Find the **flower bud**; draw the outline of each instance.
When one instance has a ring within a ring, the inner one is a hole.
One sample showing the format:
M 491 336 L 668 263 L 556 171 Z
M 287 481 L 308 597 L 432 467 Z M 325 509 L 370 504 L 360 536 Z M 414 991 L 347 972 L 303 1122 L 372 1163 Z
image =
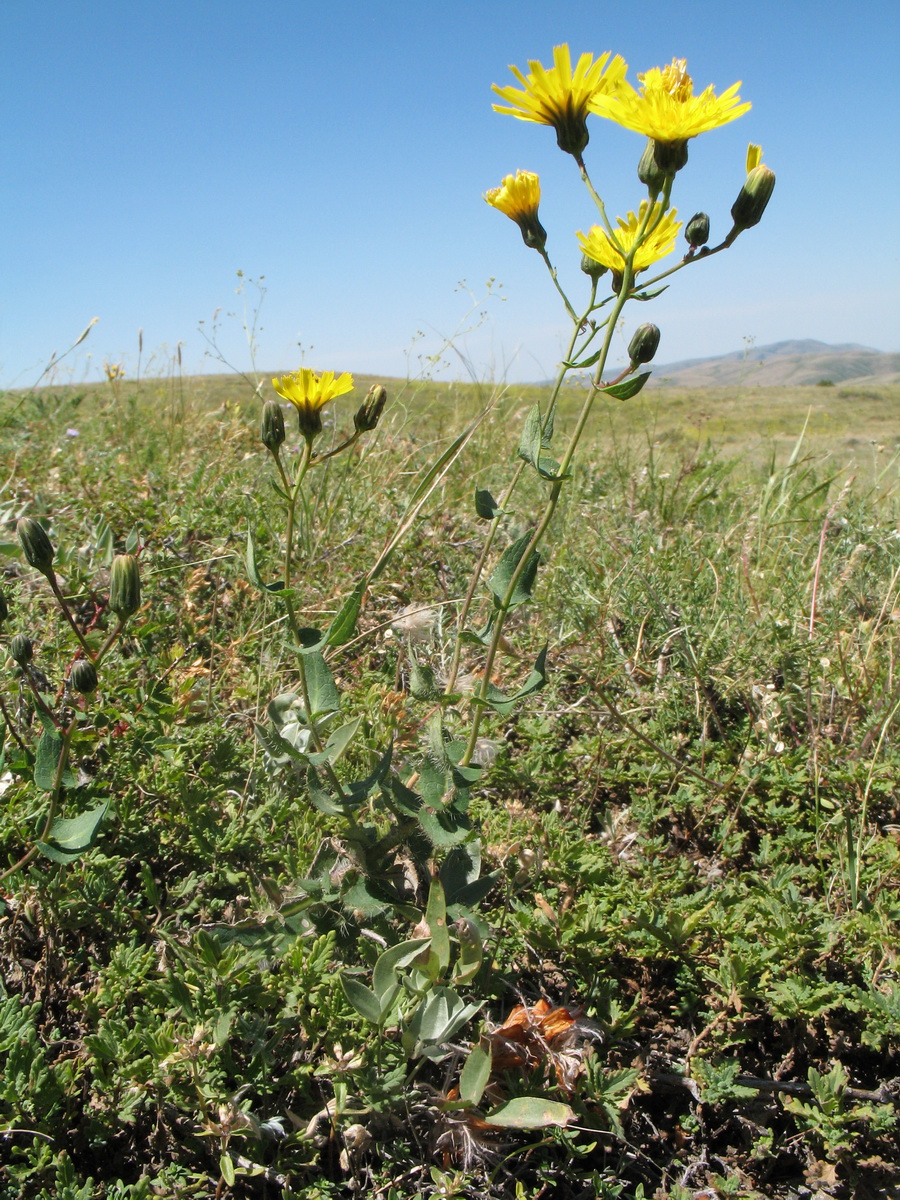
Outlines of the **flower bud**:
M 660 329 L 652 323 L 644 323 L 637 328 L 628 347 L 631 369 L 634 370 L 637 366 L 650 362 L 654 357 L 657 351 L 660 339 Z
M 7 601 L 4 593 L 0 590 L 0 625 L 7 620 L 9 616 L 9 610 Z
M 272 454 L 277 454 L 286 437 L 283 411 L 277 402 L 269 400 L 264 405 L 262 415 L 260 436 L 262 442 Z
M 764 163 L 756 166 L 750 171 L 731 211 L 734 224 L 724 243 L 730 246 L 741 232 L 758 224 L 762 217 L 773 191 L 775 183 L 775 174 Z
M 367 394 L 363 403 L 357 411 L 354 417 L 354 424 L 356 431 L 360 433 L 372 431 L 376 428 L 387 400 L 387 391 L 382 385 L 374 385 Z
M 86 695 L 95 691 L 98 685 L 97 673 L 93 663 L 85 659 L 80 659 L 73 664 L 69 678 L 70 685 L 77 691 Z
M 141 603 L 141 589 L 139 569 L 136 558 L 128 553 L 115 556 L 111 567 L 110 581 L 109 608 L 123 621 L 138 611 Z
M 24 668 L 32 659 L 34 654 L 34 648 L 32 640 L 24 635 L 19 634 L 12 638 L 10 645 L 10 653 L 13 659 L 19 666 Z
M 656 144 L 653 139 L 648 139 L 646 146 L 639 163 L 637 173 L 640 181 L 646 185 L 651 196 L 658 195 L 663 189 L 666 179 L 666 172 L 661 170 L 656 161 L 655 148 Z
M 694 215 L 687 224 L 684 236 L 691 249 L 697 249 L 707 244 L 710 232 L 710 221 L 707 214 L 700 212 Z
M 52 571 L 52 566 L 55 552 L 52 544 L 46 532 L 41 524 L 33 518 L 23 517 L 17 523 L 17 533 L 26 559 L 31 566 L 45 575 L 49 576 Z
M 662 182 L 656 183 L 660 179 L 672 177 L 688 163 L 688 140 L 663 141 L 651 138 L 641 160 L 638 177 L 650 187 L 657 185 L 656 190 L 662 190 Z M 652 159 L 652 167 L 648 161 L 648 154 Z M 641 174 L 642 167 L 648 178 Z
M 588 255 L 583 253 L 581 261 L 581 270 L 591 278 L 595 283 L 607 272 L 608 268 Z

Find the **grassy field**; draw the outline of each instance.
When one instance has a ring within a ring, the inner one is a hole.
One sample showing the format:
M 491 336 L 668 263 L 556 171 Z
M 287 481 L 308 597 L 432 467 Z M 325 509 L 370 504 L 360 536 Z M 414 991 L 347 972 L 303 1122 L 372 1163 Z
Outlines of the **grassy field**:
M 661 388 L 598 405 L 524 603 L 513 612 L 490 680 L 506 698 L 485 709 L 475 757 L 465 758 L 498 560 L 530 527 L 548 484 L 530 471 L 502 513 L 476 512 L 475 490 L 499 496 L 514 472 L 521 428 L 541 389 L 388 382 L 389 406 L 378 429 L 315 471 L 297 518 L 297 553 L 288 596 L 257 586 L 279 576 L 285 507 L 259 436 L 260 400 L 247 380 L 213 376 L 5 395 L 0 401 L 0 585 L 9 613 L 0 626 L 3 745 L 0 778 L 0 1195 L 94 1200 L 170 1197 L 488 1197 L 530 1200 L 900 1195 L 897 1113 L 900 1025 L 897 777 L 900 391 L 828 387 L 688 393 Z M 143 601 L 120 632 L 105 599 L 115 555 L 137 553 Z M 66 620 L 45 576 L 25 561 L 15 531 L 20 516 L 36 517 L 50 533 Z M 490 527 L 497 535 L 454 670 L 454 624 Z M 107 643 L 95 691 L 65 685 L 74 659 Z M 339 400 L 322 443 L 339 441 L 371 380 L 361 379 L 354 400 Z M 563 400 L 556 425 L 573 421 L 578 395 Z M 290 632 L 285 606 L 297 611 L 304 642 Z M 481 418 L 454 458 L 454 438 Z

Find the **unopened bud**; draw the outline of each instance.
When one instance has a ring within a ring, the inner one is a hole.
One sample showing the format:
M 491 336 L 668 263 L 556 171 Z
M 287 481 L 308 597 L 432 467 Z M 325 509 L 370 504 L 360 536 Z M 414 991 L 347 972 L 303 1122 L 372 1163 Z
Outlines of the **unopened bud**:
M 688 140 L 664 141 L 650 139 L 642 157 L 638 172 L 640 179 L 652 190 L 660 191 L 666 178 L 671 178 L 688 163 Z
M 581 261 L 581 270 L 591 278 L 595 282 L 601 278 L 603 274 L 607 273 L 608 268 L 586 254 L 583 254 Z
M 97 673 L 93 663 L 85 659 L 80 659 L 73 664 L 69 678 L 70 685 L 77 691 L 86 695 L 95 691 L 98 685 Z
M 655 150 L 656 142 L 649 138 L 639 163 L 637 173 L 640 181 L 646 185 L 651 196 L 657 196 L 662 190 L 666 181 L 666 172 L 657 165 Z
M 7 601 L 4 593 L 0 590 L 0 625 L 7 620 L 9 616 L 9 610 Z
M 136 558 L 128 553 L 115 556 L 111 567 L 110 580 L 109 608 L 123 621 L 138 611 L 141 603 L 141 589 L 139 569 Z
M 386 389 L 381 385 L 374 385 L 367 394 L 363 403 L 357 411 L 354 417 L 354 425 L 357 432 L 368 432 L 375 429 L 383 412 L 387 399 Z
M 283 412 L 280 405 L 276 402 L 269 400 L 264 405 L 262 414 L 260 438 L 263 443 L 272 454 L 277 454 L 280 446 L 284 443 L 286 435 Z
M 657 351 L 660 339 L 660 329 L 655 325 L 648 322 L 639 326 L 635 332 L 628 347 L 628 351 L 632 371 L 638 366 L 649 362 L 653 359 Z
M 42 573 L 49 576 L 52 571 L 52 566 L 54 558 L 54 548 L 46 532 L 41 524 L 33 518 L 23 517 L 17 523 L 17 533 L 26 559 L 31 566 Z
M 32 659 L 34 654 L 34 648 L 32 640 L 24 635 L 19 634 L 12 638 L 10 645 L 10 653 L 14 661 L 20 666 L 24 668 Z
M 687 224 L 684 236 L 689 245 L 693 249 L 697 249 L 707 244 L 709 240 L 710 228 L 710 221 L 707 214 L 700 212 L 695 214 Z
M 729 246 L 741 232 L 758 224 L 762 217 L 774 189 L 776 175 L 766 165 L 760 164 L 750 171 L 740 192 L 731 210 L 734 226 L 725 241 Z

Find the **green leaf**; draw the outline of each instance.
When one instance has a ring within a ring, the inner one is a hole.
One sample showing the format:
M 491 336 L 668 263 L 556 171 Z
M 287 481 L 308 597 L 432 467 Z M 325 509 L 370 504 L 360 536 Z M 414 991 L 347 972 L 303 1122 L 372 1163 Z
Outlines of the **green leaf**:
M 534 405 L 526 418 L 518 450 L 519 456 L 532 465 L 544 479 L 553 481 L 569 477 L 559 475 L 559 465 L 551 455 L 542 452 L 550 447 L 543 423 L 539 405 Z
M 329 626 L 324 639 L 327 644 L 333 646 L 344 645 L 354 636 L 364 593 L 367 585 L 367 579 L 359 580 L 353 590 L 344 602 Z
M 542 447 L 542 422 L 540 406 L 536 404 L 529 410 L 524 423 L 518 449 L 518 455 L 527 462 L 535 466 L 537 465 Z
M 375 789 L 383 784 L 388 777 L 393 754 L 393 744 L 391 743 L 380 758 L 372 773 L 363 780 L 353 782 L 347 786 L 347 802 L 355 805 L 359 803 L 370 795 Z
M 538 1097 L 523 1096 L 512 1099 L 485 1115 L 486 1122 L 497 1127 L 527 1130 L 552 1126 L 565 1126 L 575 1118 L 574 1110 L 567 1104 Z
M 228 1188 L 233 1188 L 236 1178 L 235 1167 L 234 1162 L 229 1153 L 224 1152 L 220 1155 L 219 1162 L 221 1176 Z
M 661 295 L 664 291 L 668 289 L 669 285 L 664 285 L 651 291 L 646 291 L 638 293 L 633 293 L 629 298 L 634 300 L 643 301 L 648 301 Z
M 437 682 L 437 678 L 434 669 L 426 664 L 413 661 L 410 667 L 409 690 L 415 700 L 434 702 L 439 699 L 443 693 Z
M 579 361 L 563 360 L 562 365 L 571 369 L 586 369 L 595 365 L 599 360 L 604 352 L 602 348 L 585 359 Z
M 480 1043 L 473 1047 L 460 1073 L 458 1088 L 460 1101 L 467 1107 L 474 1107 L 479 1104 L 490 1077 L 492 1062 L 491 1046 Z
M 456 986 L 470 982 L 480 970 L 483 960 L 483 943 L 478 927 L 474 921 L 464 917 L 458 920 L 455 925 L 459 946 L 459 957 L 453 973 L 453 981 Z
M 507 697 L 493 685 L 489 685 L 484 703 L 502 716 L 509 715 L 520 701 L 530 695 L 544 687 L 547 679 L 546 662 L 547 646 L 543 646 L 535 662 L 535 665 L 526 681 L 518 691 L 511 696 Z
M 501 872 L 497 870 L 471 882 L 457 892 L 450 903 L 454 906 L 470 907 L 480 902 L 488 893 L 500 877 Z
M 385 896 L 378 891 L 375 884 L 371 880 L 361 877 L 351 884 L 341 895 L 341 902 L 346 910 L 365 917 L 373 917 L 383 912 L 391 906 L 390 898 Z
M 532 533 L 528 532 L 511 544 L 501 556 L 488 582 L 489 589 L 494 597 L 496 607 L 502 608 L 509 587 L 520 561 L 526 552 L 532 538 Z M 509 612 L 530 599 L 541 558 L 535 551 L 530 556 L 516 583 L 515 588 L 506 605 Z
M 341 726 L 332 733 L 322 751 L 307 756 L 309 762 L 315 766 L 319 766 L 326 761 L 334 763 L 338 760 L 352 741 L 363 719 L 359 717 Z
M 271 584 L 266 584 L 262 579 L 257 568 L 255 543 L 253 537 L 252 532 L 248 529 L 247 546 L 245 559 L 249 580 L 259 589 L 266 592 L 279 592 L 285 590 L 283 583 L 278 582 Z
M 623 401 L 629 399 L 640 392 L 652 373 L 648 371 L 643 374 L 624 380 L 620 383 L 598 389 L 600 393 Z
M 431 938 L 420 938 L 409 940 L 388 948 L 377 959 L 373 972 L 373 990 L 382 1000 L 389 990 L 397 981 L 397 973 L 402 969 L 409 966 L 419 957 L 430 942 Z
M 431 883 L 426 907 L 425 920 L 431 939 L 431 950 L 426 968 L 426 972 L 432 980 L 437 980 L 448 967 L 450 959 L 450 939 L 447 924 L 446 904 L 444 890 L 439 878 L 434 878 Z
M 481 519 L 486 520 L 492 520 L 502 514 L 502 510 L 497 503 L 489 490 L 483 489 L 476 489 L 475 494 L 475 507 L 477 516 Z
M 445 892 L 446 903 L 452 904 L 461 890 L 479 878 L 481 867 L 481 842 L 477 838 L 471 841 L 456 847 L 448 853 L 440 867 L 440 876 Z
M 352 977 L 341 971 L 340 977 L 341 985 L 348 1000 L 357 1012 L 365 1019 L 375 1024 L 380 1023 L 382 1010 L 378 996 L 370 989 Z
M 471 825 L 467 816 L 453 808 L 446 808 L 436 812 L 423 806 L 417 814 L 420 826 L 433 845 L 438 848 L 453 846 L 465 841 L 469 836 Z
M 326 643 L 326 635 L 320 630 L 313 627 L 301 627 L 297 632 L 297 641 L 291 644 L 295 650 L 303 654 L 308 654 L 322 649 Z
M 108 810 L 108 803 L 104 802 L 98 806 L 76 817 L 67 819 L 59 818 L 53 822 L 46 841 L 37 840 L 36 844 L 43 855 L 52 861 L 62 864 L 73 862 L 87 851 L 94 843 L 102 820 Z
M 43 791 L 52 792 L 56 784 L 56 778 L 60 757 L 63 752 L 63 740 L 57 732 L 45 729 L 39 740 L 37 750 L 34 769 L 34 783 Z M 67 787 L 74 787 L 77 782 L 72 771 L 67 766 L 62 772 L 60 782 Z
M 331 672 L 321 653 L 315 652 L 304 656 L 306 683 L 311 711 L 307 716 L 308 721 L 330 715 L 340 708 L 340 697 Z

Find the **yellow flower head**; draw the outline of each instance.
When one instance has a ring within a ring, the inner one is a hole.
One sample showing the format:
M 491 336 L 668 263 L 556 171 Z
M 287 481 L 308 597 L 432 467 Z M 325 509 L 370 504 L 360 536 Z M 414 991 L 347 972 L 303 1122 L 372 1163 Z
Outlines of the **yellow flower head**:
M 537 174 L 517 169 L 515 176 L 505 175 L 501 186 L 487 191 L 484 196 L 485 201 L 517 223 L 527 246 L 540 250 L 545 246 L 547 235 L 538 218 L 538 210 L 540 199 L 540 182 Z
M 734 120 L 750 109 L 750 103 L 741 104 L 738 92 L 740 82 L 734 84 L 717 98 L 713 86 L 709 86 L 699 95 L 694 96 L 693 83 L 684 59 L 673 59 L 671 64 L 663 68 L 653 68 L 638 77 L 641 87 L 640 94 L 626 82 L 614 95 L 597 94 L 591 98 L 589 110 L 613 120 L 623 126 L 663 143 L 684 141 Z
M 507 103 L 492 105 L 495 111 L 512 115 L 520 119 L 551 126 L 555 129 L 559 148 L 579 158 L 590 140 L 585 120 L 596 97 L 615 93 L 624 83 L 627 66 L 619 54 L 612 58 L 609 51 L 595 60 L 590 53 L 582 53 L 573 72 L 568 44 L 554 47 L 554 66 L 545 69 L 539 61 L 529 61 L 530 73 L 526 76 L 515 66 L 509 67 L 523 88 L 492 86 L 492 90 Z
M 630 211 L 626 220 L 618 218 L 618 228 L 615 232 L 615 243 L 601 226 L 592 226 L 587 236 L 580 232 L 577 236 L 584 254 L 621 276 L 625 266 L 625 259 L 634 245 L 648 209 L 648 201 L 643 200 L 637 215 Z M 645 269 L 671 252 L 682 224 L 676 220 L 678 210 L 672 209 L 663 214 L 660 204 L 655 204 L 646 227 L 653 231 L 646 235 L 636 251 L 633 263 L 634 274 Z
M 301 433 L 309 440 L 322 431 L 321 408 L 335 398 L 351 391 L 354 387 L 352 376 L 346 372 L 335 378 L 334 371 L 327 371 L 318 376 L 312 369 L 302 367 L 297 371 L 271 380 L 276 393 L 297 407 Z

